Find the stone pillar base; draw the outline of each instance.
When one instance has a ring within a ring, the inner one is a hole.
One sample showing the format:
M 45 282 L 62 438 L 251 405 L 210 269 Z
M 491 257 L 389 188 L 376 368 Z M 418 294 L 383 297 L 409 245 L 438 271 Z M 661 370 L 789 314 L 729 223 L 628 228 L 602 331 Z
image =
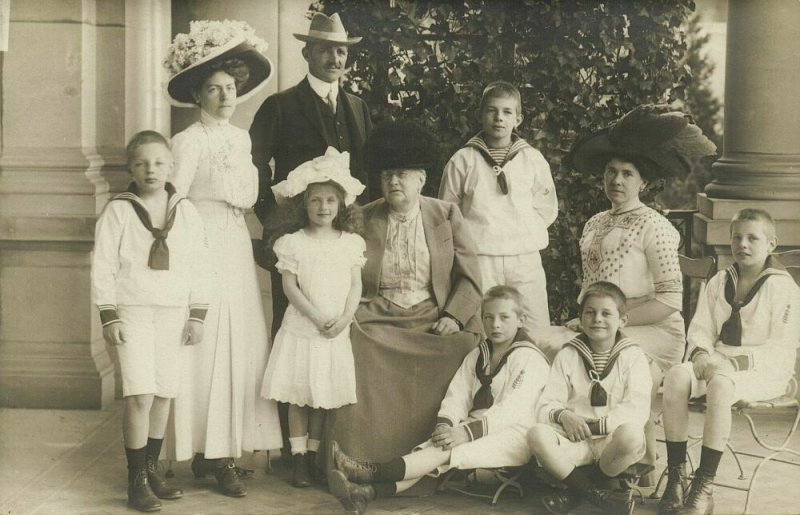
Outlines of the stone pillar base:
M 0 303 L 3 322 L 0 326 L 0 406 L 8 407 L 76 409 L 96 409 L 105 407 L 114 400 L 114 367 L 105 347 L 96 310 L 92 308 L 89 284 L 91 242 L 15 241 L 0 238 Z M 58 226 L 67 225 L 62 218 Z M 82 226 L 84 221 L 78 220 L 77 225 Z
M 697 204 L 699 212 L 694 215 L 693 228 L 695 239 L 704 246 L 705 255 L 716 255 L 718 269 L 723 269 L 730 265 L 733 261 L 730 248 L 730 236 L 729 229 L 731 217 L 739 210 L 745 208 L 758 208 L 763 209 L 770 213 L 775 219 L 779 245 L 777 251 L 789 250 L 795 248 L 800 248 L 800 219 L 796 216 L 800 211 L 800 200 L 753 200 L 709 198 L 704 192 L 697 195 Z

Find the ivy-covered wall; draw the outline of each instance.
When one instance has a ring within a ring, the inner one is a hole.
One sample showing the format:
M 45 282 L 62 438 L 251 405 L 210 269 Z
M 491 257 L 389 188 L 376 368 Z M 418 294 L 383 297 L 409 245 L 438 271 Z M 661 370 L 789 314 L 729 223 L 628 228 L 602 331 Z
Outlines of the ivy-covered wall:
M 545 155 L 551 166 L 559 198 L 559 217 L 550 229 L 551 244 L 543 254 L 553 321 L 559 323 L 574 315 L 580 280 L 580 254 L 577 241 L 587 218 L 608 206 L 599 178 L 581 174 L 562 165 L 562 159 L 578 136 L 607 125 L 640 103 L 664 103 L 690 111 L 687 92 L 696 85 L 687 58 L 687 23 L 695 7 L 691 0 L 632 0 L 599 2 L 595 0 L 471 0 L 461 1 L 319 0 L 311 9 L 340 14 L 350 34 L 363 36 L 362 42 L 352 47 L 346 87 L 363 98 L 371 108 L 374 122 L 395 118 L 412 118 L 432 130 L 441 143 L 443 161 L 479 129 L 477 109 L 483 87 L 492 80 L 505 79 L 521 89 L 524 120 L 518 132 Z M 425 193 L 436 195 L 439 176 L 431 176 Z

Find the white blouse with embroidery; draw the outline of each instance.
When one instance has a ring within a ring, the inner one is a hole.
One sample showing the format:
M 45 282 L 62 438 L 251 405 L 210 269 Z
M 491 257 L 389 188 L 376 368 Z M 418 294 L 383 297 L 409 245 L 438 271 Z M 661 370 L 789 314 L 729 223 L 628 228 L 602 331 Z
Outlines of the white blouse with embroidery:
M 615 214 L 610 211 L 601 212 L 591 218 L 586 224 L 580 241 L 583 275 L 583 286 L 579 299 L 583 297 L 583 289 L 596 281 L 606 281 L 616 284 L 625 294 L 629 301 L 656 299 L 666 305 L 679 310 L 682 304 L 682 277 L 678 259 L 679 233 L 667 219 L 654 210 L 643 204 L 630 210 Z
M 222 201 L 236 208 L 248 209 L 256 202 L 258 193 L 258 172 L 251 159 L 251 142 L 248 132 L 232 125 L 226 121 L 219 121 L 201 110 L 201 120 L 193 124 L 172 138 L 172 148 L 175 161 L 175 165 L 171 181 L 179 192 L 194 201 Z
M 389 214 L 385 252 L 383 256 L 380 280 L 380 295 L 397 305 L 406 309 L 432 297 L 430 253 L 425 238 L 421 213 L 418 206 L 406 215 Z

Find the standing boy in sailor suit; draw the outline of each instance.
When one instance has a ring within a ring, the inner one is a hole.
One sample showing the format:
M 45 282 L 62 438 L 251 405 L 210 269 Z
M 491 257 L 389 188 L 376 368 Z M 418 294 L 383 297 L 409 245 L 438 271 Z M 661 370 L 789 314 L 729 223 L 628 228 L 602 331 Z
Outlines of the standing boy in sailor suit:
M 524 298 L 525 326 L 531 336 L 537 338 L 537 329 L 550 325 L 545 275 L 539 252 L 548 246 L 549 240 L 547 229 L 556 219 L 558 208 L 556 193 L 549 165 L 540 152 L 513 132 L 522 121 L 520 90 L 508 82 L 496 81 L 485 87 L 481 101 L 480 114 L 482 130 L 453 155 L 444 168 L 438 198 L 456 203 L 461 210 L 476 246 L 484 290 L 499 284 L 516 287 Z

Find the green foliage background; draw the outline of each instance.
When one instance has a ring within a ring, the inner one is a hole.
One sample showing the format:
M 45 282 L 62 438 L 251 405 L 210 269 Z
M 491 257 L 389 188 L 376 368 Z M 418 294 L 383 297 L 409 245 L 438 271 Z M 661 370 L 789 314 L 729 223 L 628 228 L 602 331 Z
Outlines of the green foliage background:
M 375 123 L 391 118 L 413 119 L 428 127 L 438 137 L 445 160 L 479 129 L 478 108 L 483 87 L 492 80 L 505 79 L 521 89 L 524 120 L 518 132 L 544 154 L 551 167 L 559 198 L 559 217 L 550 229 L 550 247 L 542 253 L 548 286 L 551 315 L 556 324 L 574 316 L 581 272 L 578 242 L 584 223 L 592 215 L 609 207 L 598 178 L 582 175 L 562 165 L 562 160 L 577 137 L 604 126 L 641 103 L 665 103 L 688 110 L 687 94 L 694 85 L 686 28 L 695 4 L 690 0 L 632 0 L 599 2 L 595 0 L 472 0 L 460 1 L 320 0 L 310 7 L 328 14 L 339 12 L 349 32 L 364 39 L 351 48 L 347 88 L 362 97 L 370 106 Z M 440 177 L 431 176 L 425 193 L 435 196 Z

